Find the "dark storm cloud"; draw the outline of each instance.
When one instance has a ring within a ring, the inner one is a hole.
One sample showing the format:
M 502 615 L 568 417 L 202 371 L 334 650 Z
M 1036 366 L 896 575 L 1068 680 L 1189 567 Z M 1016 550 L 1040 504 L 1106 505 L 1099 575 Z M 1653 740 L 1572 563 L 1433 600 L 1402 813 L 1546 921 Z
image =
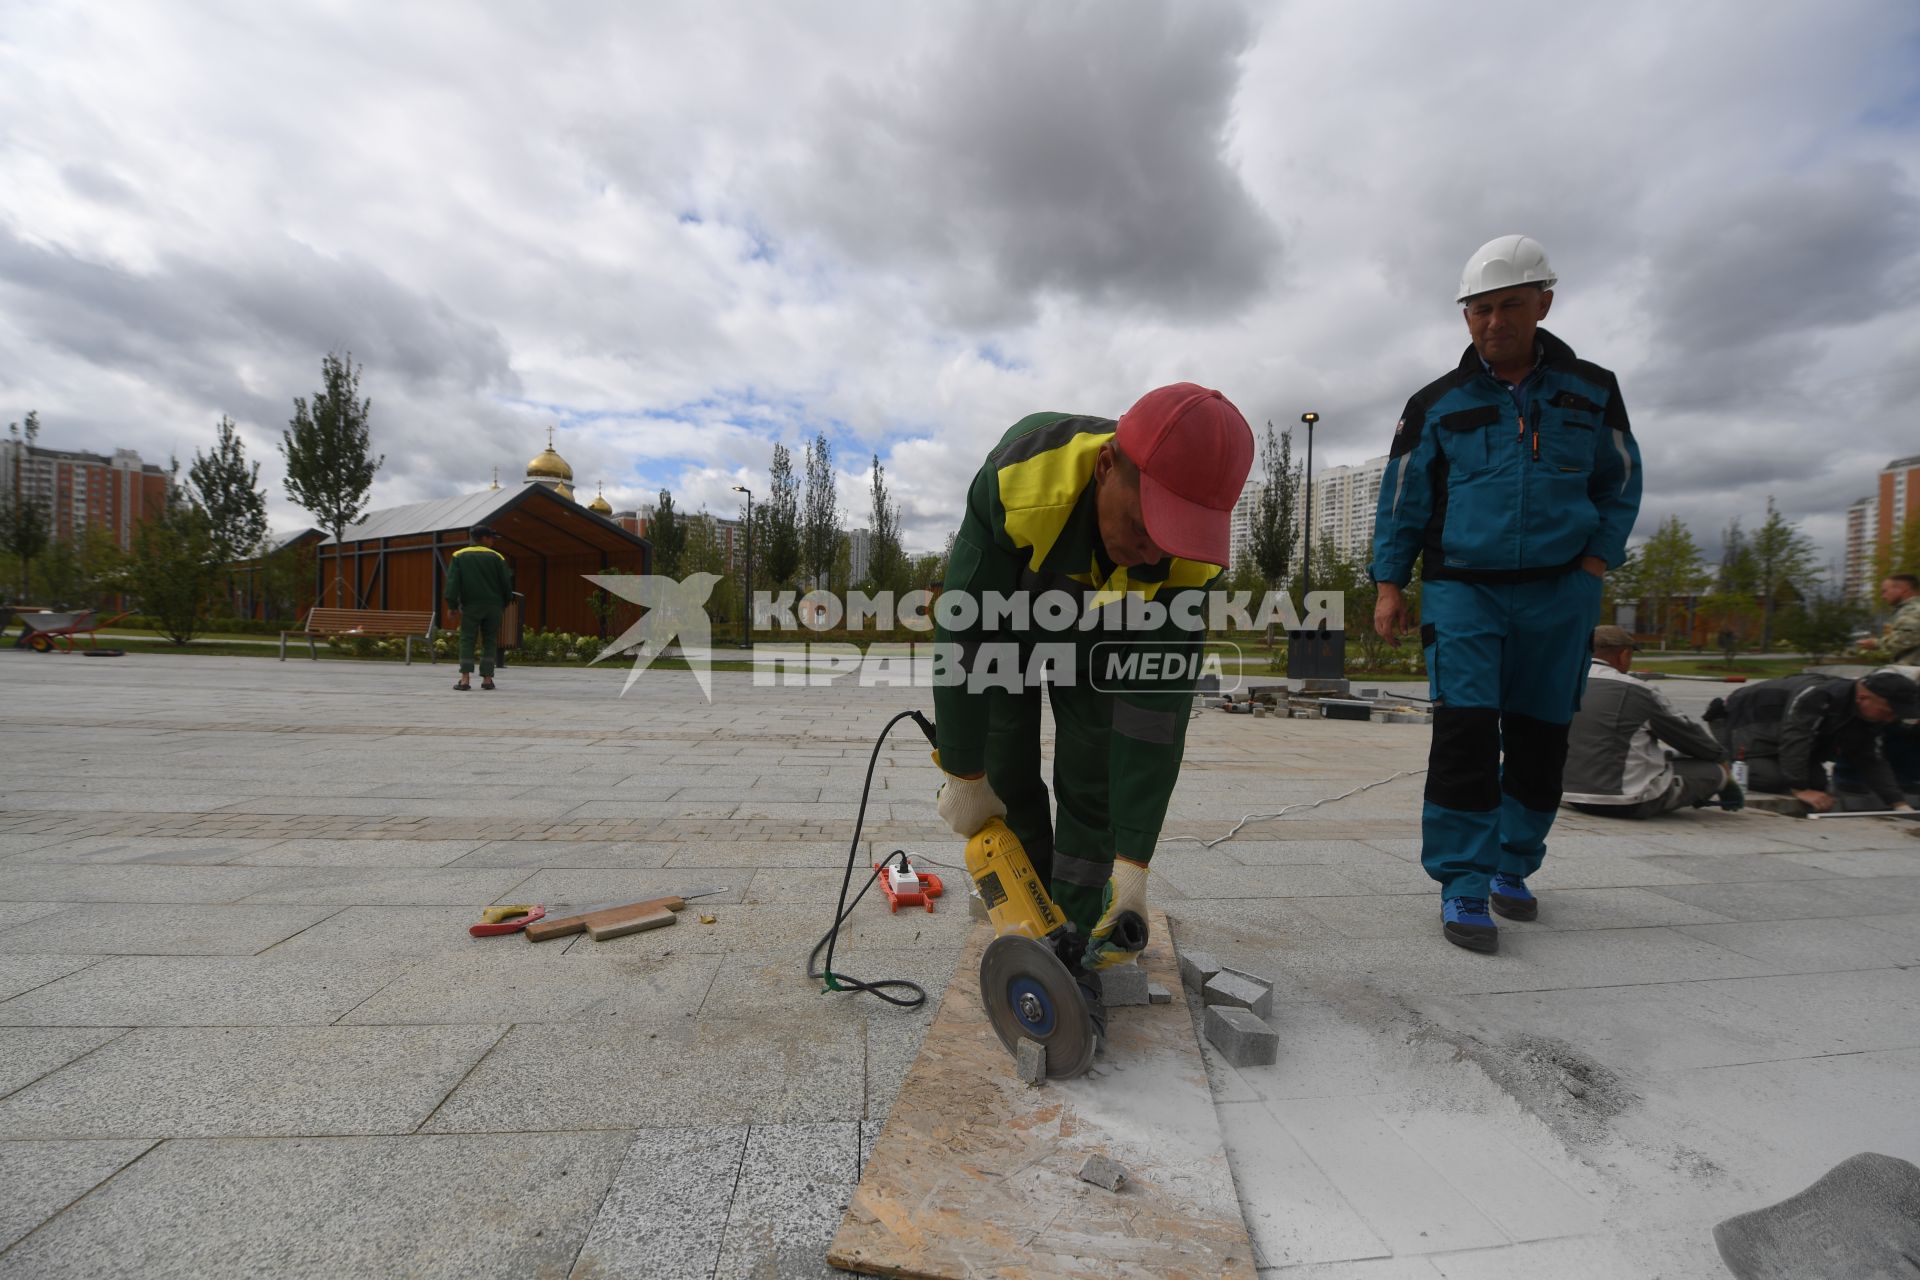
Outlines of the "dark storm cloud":
M 152 370 L 195 367 L 224 346 L 317 358 L 327 351 L 355 348 L 380 351 L 383 370 L 421 388 L 511 387 L 513 379 L 504 344 L 494 331 L 456 315 L 444 302 L 413 293 L 368 264 L 326 258 L 291 243 L 252 259 L 243 269 L 205 259 L 169 258 L 152 272 L 138 272 L 35 246 L 0 228 L 0 286 L 20 293 L 17 305 L 31 309 L 40 338 L 100 366 L 136 365 Z
M 1247 16 L 1236 7 L 1127 5 L 992 5 L 970 11 L 937 51 L 893 75 L 842 79 L 828 95 L 808 169 L 781 176 L 780 196 L 798 219 L 818 224 L 848 252 L 888 258 L 945 283 L 937 305 L 984 320 L 1024 311 L 1049 291 L 1096 303 L 1124 303 L 1180 317 L 1232 313 L 1260 293 L 1278 256 L 1278 236 L 1225 155 L 1240 56 L 1253 35 Z
M 1920 204 L 1892 164 L 1860 164 L 1813 175 L 1782 176 L 1754 184 L 1694 210 L 1677 233 L 1665 237 L 1651 257 L 1647 301 L 1661 337 L 1689 357 L 1776 339 L 1793 339 L 1827 328 L 1862 323 L 1907 305 L 1919 277 Z

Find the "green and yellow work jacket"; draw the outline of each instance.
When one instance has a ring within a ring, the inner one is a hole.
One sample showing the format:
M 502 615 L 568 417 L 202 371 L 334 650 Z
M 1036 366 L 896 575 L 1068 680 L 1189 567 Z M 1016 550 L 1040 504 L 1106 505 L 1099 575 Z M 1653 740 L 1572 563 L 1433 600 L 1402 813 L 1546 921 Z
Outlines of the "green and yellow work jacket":
M 1207 589 L 1222 572 L 1221 567 L 1175 558 L 1151 566 L 1117 567 L 1106 552 L 1098 526 L 1093 469 L 1101 446 L 1113 439 L 1117 423 L 1113 419 L 1044 412 L 1022 419 L 1007 432 L 975 476 L 942 584 L 942 608 L 936 610 L 936 645 L 949 645 L 969 670 L 987 642 L 1010 640 L 1025 645 L 1066 642 L 1074 647 L 1076 669 L 1049 677 L 1056 682 L 1070 678 L 1113 700 L 1109 746 L 1108 799 L 1117 855 L 1144 862 L 1152 855 L 1180 769 L 1193 692 L 1192 665 L 1201 654 Z M 989 695 L 959 683 L 935 683 L 936 730 L 942 767 L 953 774 L 978 774 L 985 769 Z M 946 626 L 946 595 L 957 591 L 975 597 L 1066 592 L 1077 612 L 1068 629 L 1048 628 L 1036 608 L 1024 630 L 984 617 L 958 630 Z M 1110 656 L 1136 650 L 1166 657 L 1178 655 L 1188 668 L 1180 677 L 1111 679 Z
M 451 556 L 443 596 L 449 607 L 477 617 L 500 614 L 513 595 L 513 577 L 511 568 L 504 556 L 492 548 L 476 544 L 460 549 Z

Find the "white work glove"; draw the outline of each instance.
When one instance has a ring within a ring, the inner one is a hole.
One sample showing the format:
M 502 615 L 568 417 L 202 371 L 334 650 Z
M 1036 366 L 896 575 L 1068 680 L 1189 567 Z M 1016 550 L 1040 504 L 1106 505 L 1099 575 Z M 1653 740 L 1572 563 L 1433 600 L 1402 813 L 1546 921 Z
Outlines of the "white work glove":
M 1115 926 L 1121 916 L 1129 912 L 1137 915 L 1142 927 L 1139 937 L 1144 940 L 1147 915 L 1147 895 L 1148 867 L 1117 857 L 1105 894 L 1105 908 L 1089 939 L 1086 968 L 1100 969 L 1132 961 L 1140 952 L 1122 945 L 1122 939 L 1114 936 Z
M 967 779 L 948 774 L 938 793 L 937 808 L 942 819 L 963 839 L 971 839 L 993 818 L 1004 817 L 1007 811 L 1004 803 L 993 790 L 985 777 Z

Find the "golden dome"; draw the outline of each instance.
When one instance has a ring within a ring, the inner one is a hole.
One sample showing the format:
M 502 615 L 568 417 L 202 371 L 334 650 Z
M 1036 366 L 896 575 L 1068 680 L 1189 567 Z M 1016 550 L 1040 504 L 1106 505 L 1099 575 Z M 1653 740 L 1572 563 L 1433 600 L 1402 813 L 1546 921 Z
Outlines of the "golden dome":
M 573 478 L 573 468 L 553 449 L 553 429 L 550 425 L 547 448 L 528 462 L 526 474 L 527 480 L 571 482 Z
M 587 504 L 589 509 L 605 517 L 612 517 L 613 509 L 610 503 L 605 499 L 602 486 L 597 486 L 597 496 L 591 503 Z

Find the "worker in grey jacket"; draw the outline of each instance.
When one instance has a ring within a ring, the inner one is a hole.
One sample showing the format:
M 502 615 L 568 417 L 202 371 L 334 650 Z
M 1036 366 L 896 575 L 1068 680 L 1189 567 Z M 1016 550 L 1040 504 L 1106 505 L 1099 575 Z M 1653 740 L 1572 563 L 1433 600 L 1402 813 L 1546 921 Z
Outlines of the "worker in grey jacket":
M 1677 711 L 1658 690 L 1628 674 L 1635 643 L 1625 628 L 1602 624 L 1593 630 L 1591 666 L 1583 699 L 1571 722 L 1562 801 L 1585 813 L 1640 819 L 1688 806 L 1699 807 L 1717 796 L 1724 808 L 1740 808 L 1744 796 L 1731 778 L 1722 747 L 1708 729 Z

